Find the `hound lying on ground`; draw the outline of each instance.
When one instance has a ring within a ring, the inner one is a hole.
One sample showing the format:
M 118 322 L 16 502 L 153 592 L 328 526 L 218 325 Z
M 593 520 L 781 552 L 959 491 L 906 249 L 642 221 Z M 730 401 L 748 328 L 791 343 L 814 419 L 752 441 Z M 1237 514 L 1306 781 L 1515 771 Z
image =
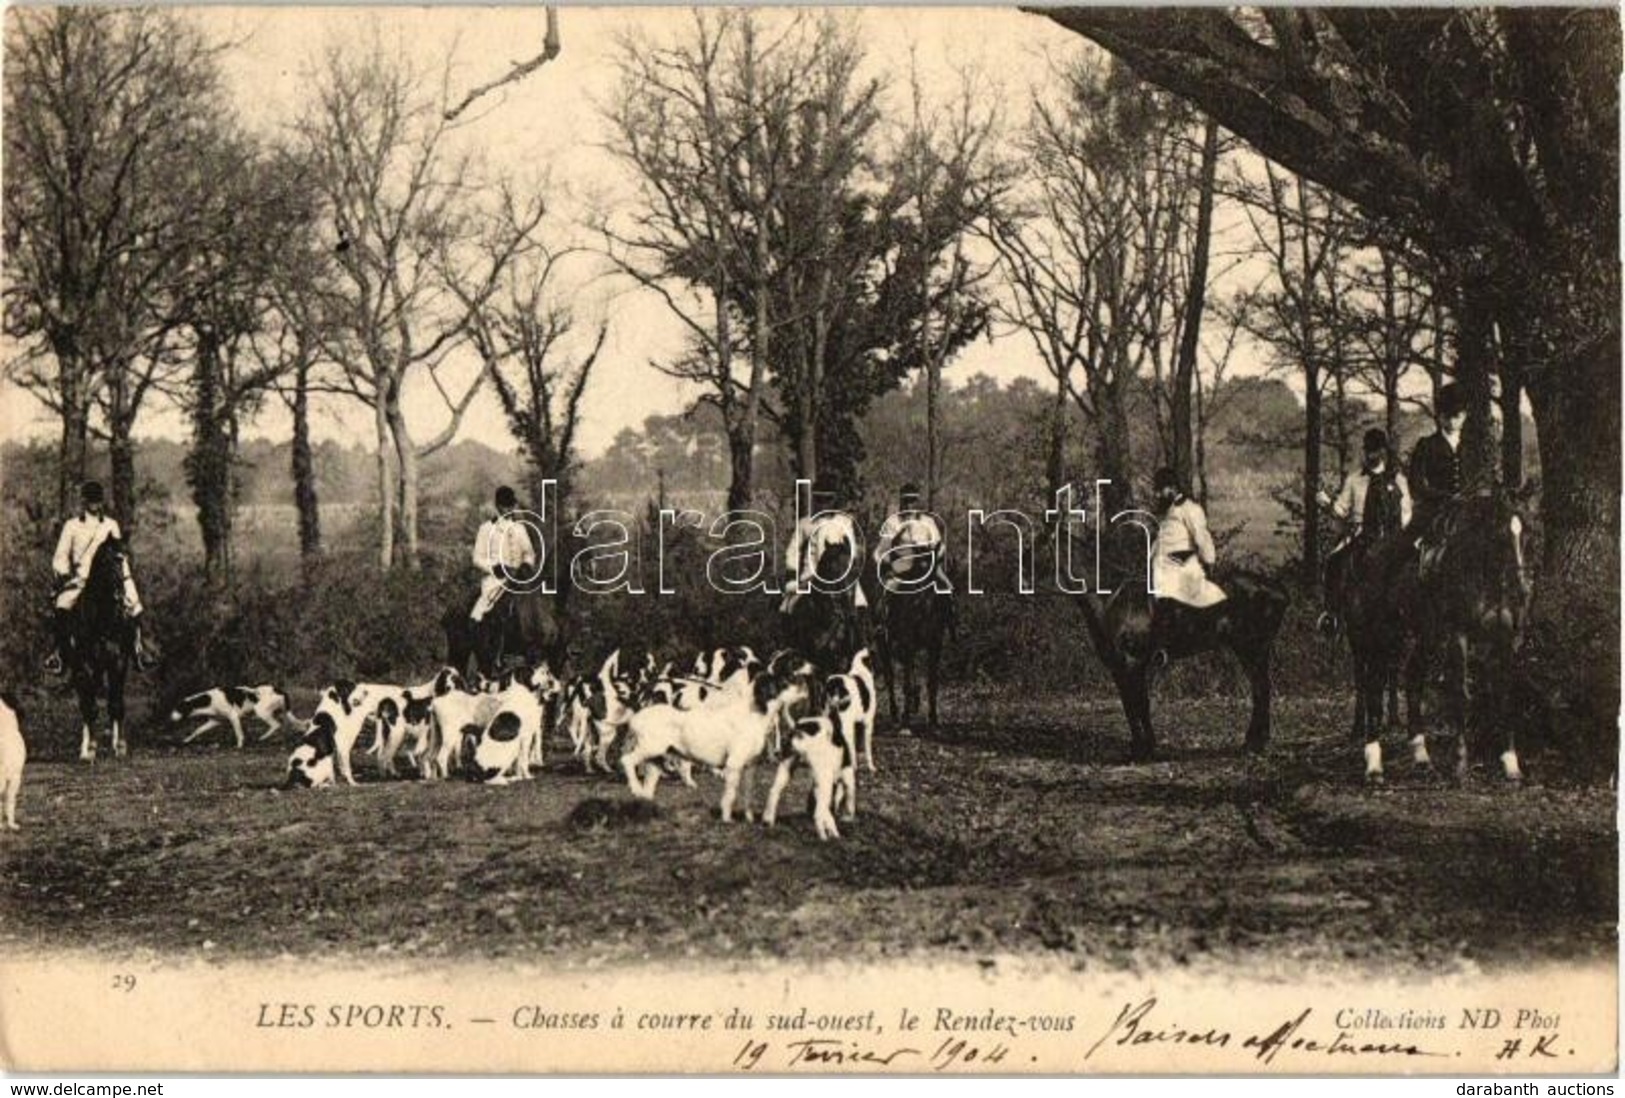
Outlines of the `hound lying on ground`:
M 170 724 L 178 724 L 189 719 L 204 718 L 204 722 L 190 733 L 182 742 L 189 744 L 224 721 L 232 728 L 237 749 L 245 746 L 243 721 L 251 716 L 258 718 L 266 727 L 259 740 L 267 739 L 281 728 L 294 725 L 286 692 L 273 685 L 267 684 L 253 687 L 221 687 L 190 695 L 182 700 L 170 714 Z

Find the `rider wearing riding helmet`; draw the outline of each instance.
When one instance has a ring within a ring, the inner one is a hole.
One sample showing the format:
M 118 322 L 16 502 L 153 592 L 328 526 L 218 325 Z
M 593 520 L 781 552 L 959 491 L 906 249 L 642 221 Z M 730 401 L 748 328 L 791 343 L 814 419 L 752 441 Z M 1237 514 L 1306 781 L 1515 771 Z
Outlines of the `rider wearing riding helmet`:
M 97 550 L 110 538 L 123 539 L 118 521 L 105 513 L 104 490 L 98 482 L 86 481 L 80 486 L 81 510 L 64 523 L 52 561 L 52 569 L 56 587 L 52 624 L 55 648 L 45 661 L 45 669 L 52 674 L 64 674 L 66 667 L 65 656 L 71 643 L 75 607 L 87 583 Z M 126 552 L 122 559 L 122 592 L 124 611 L 132 626 L 132 654 L 138 670 L 149 671 L 153 663 L 142 642 L 141 618 L 143 609 Z

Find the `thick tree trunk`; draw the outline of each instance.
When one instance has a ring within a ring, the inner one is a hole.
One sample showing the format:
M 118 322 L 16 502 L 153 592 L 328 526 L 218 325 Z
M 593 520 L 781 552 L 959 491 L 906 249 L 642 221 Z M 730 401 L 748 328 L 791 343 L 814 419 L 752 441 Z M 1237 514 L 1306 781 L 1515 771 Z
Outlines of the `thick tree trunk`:
M 300 550 L 302 558 L 308 559 L 319 555 L 321 548 L 319 505 L 309 427 L 309 362 L 301 356 L 296 369 L 293 408 L 293 429 L 290 460 L 299 527 Z
M 109 401 L 108 414 L 111 512 L 127 539 L 136 527 L 134 444 L 132 437 L 134 410 L 130 405 L 126 363 L 118 363 L 112 369 L 109 381 Z
M 222 403 L 219 345 L 208 333 L 199 331 L 193 375 L 192 396 L 193 446 L 185 461 L 187 479 L 191 487 L 204 551 L 204 573 L 209 582 L 217 582 L 225 577 L 230 530 L 229 482 L 232 453 Z
M 1531 635 L 1525 660 L 1540 692 L 1601 764 L 1613 761 L 1617 747 L 1617 724 L 1620 702 L 1619 666 L 1620 484 L 1619 454 L 1621 385 L 1618 329 L 1600 339 L 1579 361 L 1555 365 L 1530 380 L 1528 389 L 1536 423 L 1541 465 L 1540 525 L 1542 532 L 1542 558 L 1534 600 Z
M 754 445 L 753 433 L 742 424 L 727 430 L 730 466 L 730 481 L 726 506 L 731 514 L 750 508 L 753 497 L 752 484 L 753 479 Z
M 1193 392 L 1208 275 L 1218 147 L 1218 125 L 1210 118 L 1205 127 L 1200 171 L 1197 218 L 1193 243 L 1194 251 L 1177 360 L 1175 365 L 1171 406 L 1173 465 L 1183 485 L 1195 486 L 1195 450 L 1192 414 Z
M 1467 397 L 1467 421 L 1463 431 L 1461 450 L 1463 484 L 1468 487 L 1488 485 L 1494 483 L 1497 457 L 1491 411 L 1493 403 L 1491 379 L 1495 371 L 1495 356 L 1492 326 L 1493 306 L 1482 289 L 1466 285 L 1460 293 L 1458 315 L 1458 355 L 1456 381 Z
M 80 485 L 85 478 L 88 453 L 88 410 L 83 397 L 77 386 L 65 394 L 58 460 L 58 516 L 66 516 L 77 509 Z

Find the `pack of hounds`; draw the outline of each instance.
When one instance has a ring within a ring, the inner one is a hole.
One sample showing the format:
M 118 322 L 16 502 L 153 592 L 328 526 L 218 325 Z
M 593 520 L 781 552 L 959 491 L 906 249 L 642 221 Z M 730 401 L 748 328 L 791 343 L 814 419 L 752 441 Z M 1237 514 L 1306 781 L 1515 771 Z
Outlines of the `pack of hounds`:
M 772 826 L 782 794 L 799 769 L 811 773 L 814 829 L 821 840 L 839 838 L 836 813 L 851 821 L 856 813 L 856 772 L 860 758 L 872 773 L 876 691 L 867 648 L 856 653 L 847 669 L 827 676 L 796 654 L 783 650 L 762 661 L 749 647 L 737 646 L 699 654 L 685 673 L 672 662 L 659 667 L 652 654 L 623 668 L 619 649 L 595 672 L 560 681 L 545 664 L 471 682 L 450 666 L 416 685 L 337 681 L 323 690 L 308 721 L 294 719 L 286 692 L 272 685 L 217 688 L 186 697 L 169 716 L 172 724 L 201 719 L 184 743 L 224 724 L 242 748 L 249 718 L 262 722 L 261 741 L 289 728 L 301 736 L 287 763 L 285 788 L 356 785 L 352 756 L 366 731 L 379 776 L 395 777 L 404 761 L 426 782 L 461 776 L 490 785 L 531 780 L 543 764 L 543 743 L 555 730 L 564 730 L 585 771 L 612 773 L 614 752 L 633 796 L 650 801 L 666 772 L 694 788 L 696 765 L 722 777 L 721 818 L 753 820 L 754 774 L 764 760 L 777 763 L 761 820 Z

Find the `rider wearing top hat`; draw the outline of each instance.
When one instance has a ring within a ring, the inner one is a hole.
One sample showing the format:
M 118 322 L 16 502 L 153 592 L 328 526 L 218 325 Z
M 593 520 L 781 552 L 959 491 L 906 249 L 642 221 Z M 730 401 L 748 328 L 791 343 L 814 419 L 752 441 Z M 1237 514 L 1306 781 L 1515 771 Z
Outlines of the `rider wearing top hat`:
M 1410 491 L 1415 503 L 1408 531 L 1413 535 L 1421 556 L 1420 567 L 1424 576 L 1428 573 L 1438 547 L 1435 538 L 1440 518 L 1453 500 L 1459 497 L 1463 487 L 1460 447 L 1467 412 L 1465 394 L 1455 382 L 1441 386 L 1436 399 L 1437 432 L 1420 439 L 1412 452 L 1407 471 Z
M 86 481 L 80 486 L 81 510 L 64 523 L 52 561 L 52 567 L 56 588 L 52 624 L 55 648 L 45 661 L 45 669 L 52 674 L 63 674 L 66 668 L 65 655 L 71 643 L 75 607 L 88 579 L 96 552 L 108 538 L 123 538 L 117 520 L 105 514 L 104 490 L 98 482 Z M 122 560 L 124 610 L 132 626 L 132 654 L 139 670 L 151 670 L 152 662 L 142 642 L 141 618 L 143 609 L 126 553 Z
M 1390 467 L 1387 433 L 1379 428 L 1371 428 L 1363 436 L 1361 465 L 1347 476 L 1335 501 L 1320 493 L 1319 502 L 1330 509 L 1332 515 L 1346 524 L 1344 539 L 1328 554 L 1325 564 L 1325 600 L 1327 609 L 1319 624 L 1323 630 L 1329 627 L 1341 610 L 1342 600 L 1355 550 L 1366 539 L 1382 537 L 1400 530 L 1411 522 L 1412 504 L 1406 477 Z
M 1412 452 L 1407 471 L 1410 491 L 1415 503 L 1411 525 L 1424 538 L 1446 504 L 1460 494 L 1462 487 L 1460 444 L 1467 411 L 1465 395 L 1455 382 L 1441 386 L 1436 400 L 1437 431 L 1420 439 Z

